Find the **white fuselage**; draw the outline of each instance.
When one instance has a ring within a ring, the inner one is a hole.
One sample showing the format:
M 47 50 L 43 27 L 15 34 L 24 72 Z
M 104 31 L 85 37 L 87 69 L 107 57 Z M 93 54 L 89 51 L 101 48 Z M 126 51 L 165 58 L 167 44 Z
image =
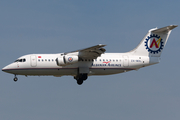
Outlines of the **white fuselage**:
M 150 29 L 146 35 L 135 49 L 125 53 L 105 53 L 106 50 L 103 47 L 107 46 L 102 44 L 101 44 L 86 48 L 70 52 L 65 53 L 53 54 L 32 54 L 23 56 L 18 59 L 13 63 L 3 68 L 2 71 L 13 74 L 15 74 L 14 82 L 18 80 L 17 75 L 26 75 L 24 76 L 33 75 L 48 75 L 57 76 L 69 75 L 73 76 L 77 80 L 77 84 L 81 85 L 89 76 L 94 75 L 107 75 L 120 73 L 138 69 L 147 66 L 159 63 L 159 59 L 168 39 L 171 32 L 177 25 L 171 25 L 166 27 L 160 28 Z
M 56 60 L 56 59 L 61 53 L 59 54 L 34 54 L 26 55 L 21 57 L 15 62 L 7 66 L 2 69 L 3 71 L 17 75 L 27 75 L 25 76 L 32 75 L 51 75 L 59 77 L 57 76 L 69 75 L 74 76 L 78 74 L 78 68 L 87 68 L 89 69 L 88 74 L 88 76 L 93 75 L 107 75 L 120 73 L 125 72 L 132 70 L 136 70 L 142 67 L 158 63 L 160 59 L 156 58 L 152 58 L 145 56 L 137 56 L 131 55 L 127 53 L 108 53 L 102 54 L 101 57 L 96 58 L 98 59 L 86 59 L 80 60 L 76 63 L 65 66 L 58 66 Z

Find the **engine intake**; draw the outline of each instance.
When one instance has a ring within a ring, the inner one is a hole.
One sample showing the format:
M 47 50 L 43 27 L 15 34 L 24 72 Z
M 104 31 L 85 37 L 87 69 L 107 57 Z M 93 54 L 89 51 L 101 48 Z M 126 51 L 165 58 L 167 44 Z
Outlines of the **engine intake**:
M 69 56 L 65 55 L 63 56 L 59 56 L 56 60 L 57 65 L 60 66 L 64 66 L 72 64 L 78 62 L 79 57 L 77 56 Z

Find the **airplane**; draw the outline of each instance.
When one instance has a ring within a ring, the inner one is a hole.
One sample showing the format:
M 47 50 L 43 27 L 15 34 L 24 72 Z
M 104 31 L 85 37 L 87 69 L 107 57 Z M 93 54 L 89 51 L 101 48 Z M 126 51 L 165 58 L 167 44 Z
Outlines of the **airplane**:
M 81 85 L 89 76 L 96 75 L 109 75 L 121 73 L 126 72 L 133 70 L 137 70 L 143 67 L 156 64 L 160 62 L 160 57 L 163 50 L 165 46 L 171 32 L 177 25 L 171 25 L 166 27 L 150 29 L 148 32 L 136 48 L 128 52 L 124 53 L 105 53 L 105 46 L 107 45 L 101 44 L 97 45 L 83 49 L 78 50 L 70 52 L 61 53 L 53 54 L 33 54 L 25 55 L 19 58 L 14 62 L 2 68 L 2 71 L 13 74 L 15 75 L 14 80 L 15 82 L 19 79 L 15 76 L 17 75 L 34 76 L 53 76 L 58 77 L 65 76 L 73 76 L 76 80 L 78 85 Z

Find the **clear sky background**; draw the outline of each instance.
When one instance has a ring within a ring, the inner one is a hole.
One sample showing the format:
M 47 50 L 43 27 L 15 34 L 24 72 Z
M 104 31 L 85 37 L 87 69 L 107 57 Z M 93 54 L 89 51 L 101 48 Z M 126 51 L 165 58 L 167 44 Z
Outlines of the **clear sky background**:
M 179 38 L 180 28 L 179 26 L 172 31 L 167 44 L 162 54 L 160 63 L 156 65 L 151 66 L 135 71 L 119 74 L 107 76 L 92 76 L 80 86 L 76 84 L 76 81 L 70 76 L 57 77 L 49 76 L 27 76 L 18 76 L 18 82 L 13 81 L 14 75 L 0 72 L 0 120 L 91 120 L 176 120 L 180 119 L 180 88 L 179 59 L 180 42 Z M 137 46 L 149 29 L 157 27 L 159 28 L 173 24 L 180 25 L 180 1 L 176 0 L 170 0 L 166 1 L 162 0 L 154 0 L 148 1 L 140 0 L 136 1 L 132 0 L 123 1 L 117 0 L 91 0 L 87 1 L 83 0 L 0 0 L 0 56 L 1 60 L 0 65 L 1 68 L 11 63 L 21 56 L 33 53 L 56 53 L 65 52 L 88 47 L 99 44 L 106 44 L 105 49 L 109 52 L 126 52 L 131 50 Z

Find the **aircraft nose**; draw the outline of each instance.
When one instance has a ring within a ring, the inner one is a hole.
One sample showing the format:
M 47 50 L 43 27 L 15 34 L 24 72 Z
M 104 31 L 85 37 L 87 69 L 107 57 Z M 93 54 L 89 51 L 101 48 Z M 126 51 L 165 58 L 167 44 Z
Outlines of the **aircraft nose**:
M 17 68 L 16 64 L 14 63 L 12 63 L 8 65 L 3 68 L 2 67 L 2 71 L 8 73 L 15 74 L 15 73 L 14 69 Z
M 1 70 L 5 72 L 8 68 L 8 66 L 4 66 L 6 67 L 2 68 L 3 69 Z
M 3 68 L 2 69 L 3 72 L 10 72 L 14 67 L 15 69 L 15 65 L 16 64 L 12 63 L 8 65 Z

